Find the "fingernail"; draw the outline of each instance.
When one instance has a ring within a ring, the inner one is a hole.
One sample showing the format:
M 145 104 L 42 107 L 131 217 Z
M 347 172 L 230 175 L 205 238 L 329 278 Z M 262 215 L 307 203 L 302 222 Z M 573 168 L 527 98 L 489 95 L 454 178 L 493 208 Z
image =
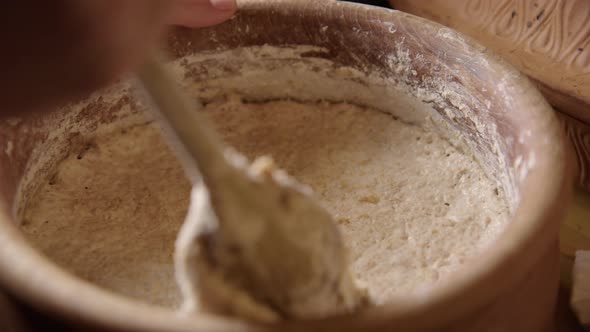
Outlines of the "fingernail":
M 211 5 L 215 8 L 219 10 L 229 11 L 231 10 L 235 10 L 237 6 L 236 1 L 237 0 L 210 0 Z

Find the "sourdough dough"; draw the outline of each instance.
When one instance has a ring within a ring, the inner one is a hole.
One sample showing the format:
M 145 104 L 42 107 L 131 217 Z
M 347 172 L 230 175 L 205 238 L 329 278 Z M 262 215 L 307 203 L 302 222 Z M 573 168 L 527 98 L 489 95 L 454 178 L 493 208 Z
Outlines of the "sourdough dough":
M 244 103 L 235 97 L 207 104 L 206 110 L 227 142 L 251 159 L 261 155 L 271 155 L 278 165 L 301 182 L 312 187 L 316 196 L 334 216 L 350 249 L 354 272 L 367 286 L 373 301 L 379 303 L 435 285 L 487 246 L 502 230 L 508 219 L 508 205 L 496 181 L 490 180 L 465 146 L 453 146 L 438 133 L 394 119 L 391 115 L 349 104 L 303 103 L 292 101 L 274 101 L 262 103 Z M 73 151 L 27 202 L 21 225 L 31 242 L 59 264 L 81 277 L 105 288 L 155 304 L 176 307 L 181 300 L 174 281 L 172 256 L 174 241 L 187 209 L 190 188 L 180 166 L 164 143 L 153 124 L 146 123 L 90 138 L 83 151 Z

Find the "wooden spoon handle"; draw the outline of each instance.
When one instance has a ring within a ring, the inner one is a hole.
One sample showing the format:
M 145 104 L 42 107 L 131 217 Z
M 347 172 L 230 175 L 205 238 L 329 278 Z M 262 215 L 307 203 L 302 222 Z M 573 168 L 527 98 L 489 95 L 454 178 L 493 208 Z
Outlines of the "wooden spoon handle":
M 191 178 L 195 179 L 201 177 L 194 172 L 198 168 L 207 184 L 214 183 L 231 169 L 228 164 L 223 154 L 223 146 L 212 125 L 206 118 L 196 112 L 203 107 L 197 100 L 191 100 L 177 87 L 177 83 L 164 65 L 156 57 L 152 57 L 138 70 L 138 77 L 149 98 L 155 104 L 152 108 L 160 119 L 160 124 L 164 125 L 168 135 L 179 143 L 181 157 Z

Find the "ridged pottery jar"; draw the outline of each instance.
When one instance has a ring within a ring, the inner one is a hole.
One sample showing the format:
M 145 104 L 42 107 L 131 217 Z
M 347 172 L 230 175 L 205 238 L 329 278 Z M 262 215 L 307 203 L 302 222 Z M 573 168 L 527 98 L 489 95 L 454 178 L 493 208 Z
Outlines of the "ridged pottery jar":
M 260 0 L 243 2 L 238 16 L 219 27 L 200 30 L 176 30 L 171 33 L 168 47 L 174 58 L 189 56 L 184 63 L 186 80 L 201 84 L 196 96 L 206 101 L 208 92 L 234 89 L 252 100 L 284 99 L 345 101 L 381 109 L 403 102 L 419 106 L 441 125 L 462 133 L 489 172 L 500 180 L 509 198 L 512 211 L 511 221 L 504 234 L 487 253 L 426 297 L 409 297 L 403 301 L 376 307 L 354 314 L 315 321 L 286 322 L 275 325 L 261 326 L 228 318 L 202 314 L 183 316 L 173 311 L 150 306 L 104 291 L 65 272 L 31 247 L 20 232 L 13 207 L 19 195 L 26 195 L 26 188 L 19 187 L 31 164 L 45 157 L 48 165 L 59 160 L 72 136 L 55 134 L 61 132 L 91 133 L 100 124 L 138 119 L 147 116 L 126 94 L 124 84 L 114 86 L 106 91 L 123 90 L 119 97 L 111 100 L 94 95 L 77 107 L 69 106 L 49 115 L 38 114 L 27 118 L 2 120 L 0 127 L 0 282 L 2 287 L 30 306 L 81 330 L 120 331 L 382 331 L 534 331 L 551 330 L 558 283 L 557 231 L 570 190 L 566 161 L 565 145 L 558 122 L 547 103 L 526 77 L 466 38 L 447 28 L 404 13 L 346 3 Z M 275 50 L 275 57 L 263 52 L 243 56 L 245 49 Z M 235 85 L 216 85 L 219 80 L 234 77 Z

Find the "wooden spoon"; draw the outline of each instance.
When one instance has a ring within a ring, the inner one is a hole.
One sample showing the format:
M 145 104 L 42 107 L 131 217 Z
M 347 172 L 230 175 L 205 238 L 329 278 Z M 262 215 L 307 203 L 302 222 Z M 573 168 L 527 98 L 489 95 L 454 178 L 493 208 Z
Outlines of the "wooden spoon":
M 310 190 L 299 184 L 285 173 L 274 168 L 271 158 L 261 157 L 249 166 L 244 157 L 225 148 L 207 120 L 197 112 L 201 107 L 196 101 L 187 99 L 176 87 L 174 80 L 160 62 L 151 59 L 139 71 L 140 80 L 160 113 L 160 121 L 168 130 L 169 136 L 177 140 L 186 167 L 194 181 L 189 212 L 176 243 L 175 261 L 177 277 L 185 300 L 185 309 L 195 309 L 198 303 L 203 310 L 266 322 L 284 319 L 316 318 L 355 310 L 366 302 L 366 293 L 356 285 L 349 268 L 348 257 L 339 232 L 329 213 L 310 197 Z M 204 185 L 199 183 L 195 168 L 199 171 Z

